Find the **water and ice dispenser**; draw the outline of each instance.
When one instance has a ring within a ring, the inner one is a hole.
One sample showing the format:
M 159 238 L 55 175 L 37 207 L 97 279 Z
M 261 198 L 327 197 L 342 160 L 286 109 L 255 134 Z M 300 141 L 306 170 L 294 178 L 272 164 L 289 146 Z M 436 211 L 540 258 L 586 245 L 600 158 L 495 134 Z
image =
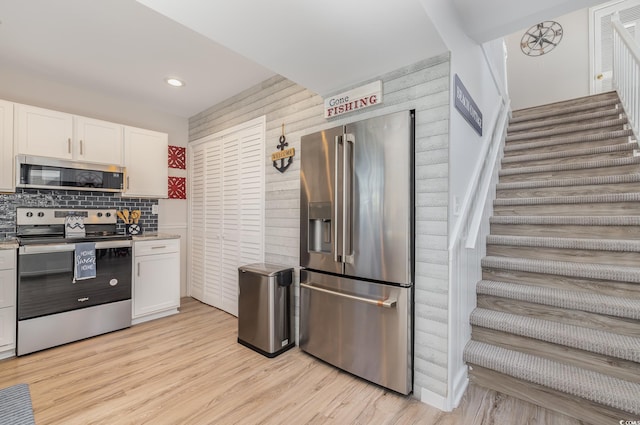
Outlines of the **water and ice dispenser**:
M 308 249 L 310 252 L 331 253 L 332 249 L 331 242 L 332 244 L 332 211 L 330 202 L 318 202 L 309 204 L 308 213 L 309 224 L 308 229 Z

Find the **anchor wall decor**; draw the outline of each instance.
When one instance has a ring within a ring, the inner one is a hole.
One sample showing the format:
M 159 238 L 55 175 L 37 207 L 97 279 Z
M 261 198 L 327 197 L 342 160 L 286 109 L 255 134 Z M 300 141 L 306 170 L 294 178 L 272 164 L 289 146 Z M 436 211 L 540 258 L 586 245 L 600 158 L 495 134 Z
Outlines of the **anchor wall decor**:
M 276 147 L 281 150 L 270 155 L 272 160 L 274 168 L 275 168 L 283 174 L 287 169 L 293 162 L 293 157 L 295 154 L 295 148 L 284 149 L 288 146 L 288 144 L 285 137 L 284 130 L 284 124 L 282 124 L 282 134 L 279 139 L 279 143 Z M 289 159 L 285 165 L 285 159 Z M 280 164 L 278 167 L 278 161 L 279 160 Z

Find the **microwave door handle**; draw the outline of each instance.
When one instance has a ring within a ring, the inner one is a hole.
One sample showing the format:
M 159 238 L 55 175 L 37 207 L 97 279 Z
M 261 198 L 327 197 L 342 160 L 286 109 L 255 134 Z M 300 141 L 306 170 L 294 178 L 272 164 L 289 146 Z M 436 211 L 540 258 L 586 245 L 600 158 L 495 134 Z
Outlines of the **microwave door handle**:
M 343 151 L 343 187 L 342 191 L 343 199 L 343 233 L 342 237 L 343 245 L 343 262 L 353 264 L 354 259 L 352 243 L 352 221 L 354 164 L 355 138 L 353 134 L 346 133 Z

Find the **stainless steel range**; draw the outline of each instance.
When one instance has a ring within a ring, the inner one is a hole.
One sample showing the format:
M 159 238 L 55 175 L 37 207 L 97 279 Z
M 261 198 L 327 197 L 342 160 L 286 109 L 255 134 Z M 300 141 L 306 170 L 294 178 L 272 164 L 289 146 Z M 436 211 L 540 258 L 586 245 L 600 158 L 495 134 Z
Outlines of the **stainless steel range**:
M 130 236 L 117 233 L 116 226 L 117 218 L 115 209 L 65 209 L 18 207 L 17 212 L 17 234 L 19 242 L 17 296 L 17 354 L 18 356 L 131 326 L 132 260 L 132 242 Z M 90 263 L 93 274 L 78 279 L 78 265 L 82 261 Z M 79 252 L 80 247 L 87 250 Z

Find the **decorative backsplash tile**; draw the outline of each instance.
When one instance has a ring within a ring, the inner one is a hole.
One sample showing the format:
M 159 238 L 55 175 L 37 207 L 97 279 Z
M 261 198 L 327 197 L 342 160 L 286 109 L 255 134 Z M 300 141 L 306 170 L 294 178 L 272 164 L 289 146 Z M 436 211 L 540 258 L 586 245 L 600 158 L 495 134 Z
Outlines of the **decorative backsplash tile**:
M 16 235 L 16 208 L 25 206 L 40 207 L 71 208 L 105 208 L 137 210 L 141 210 L 141 218 L 139 223 L 145 232 L 155 232 L 158 228 L 158 216 L 152 213 L 152 206 L 158 204 L 158 199 L 134 198 L 122 198 L 119 194 L 106 192 L 95 192 L 34 189 L 17 189 L 16 194 L 0 194 L 0 239 Z M 126 226 L 118 219 L 118 231 L 124 234 Z

